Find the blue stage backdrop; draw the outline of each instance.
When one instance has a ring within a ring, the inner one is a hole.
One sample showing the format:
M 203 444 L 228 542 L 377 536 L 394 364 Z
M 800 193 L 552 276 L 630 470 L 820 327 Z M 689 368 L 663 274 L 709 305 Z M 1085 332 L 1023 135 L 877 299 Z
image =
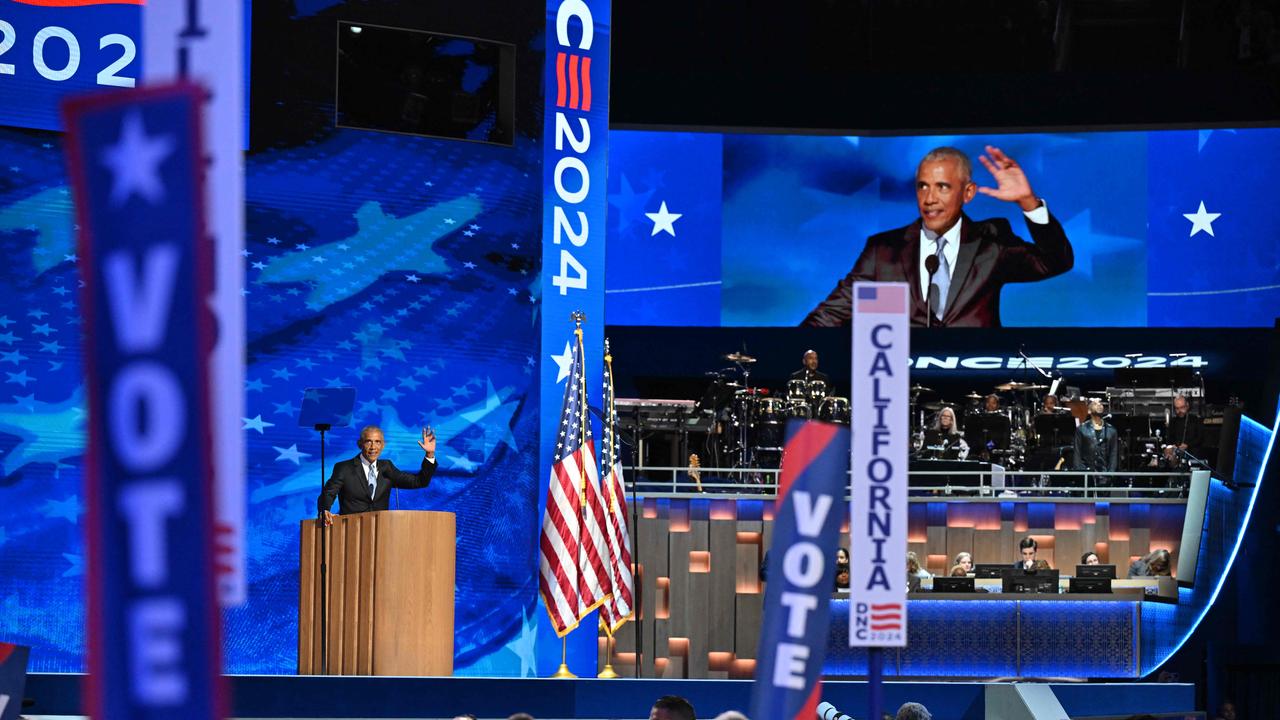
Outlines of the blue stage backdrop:
M 1005 326 L 1271 326 L 1280 303 L 1280 246 L 1266 224 L 1265 165 L 1257 159 L 1280 154 L 1280 129 L 1105 132 L 963 136 L 852 137 L 615 131 L 611 134 L 609 287 L 607 307 L 611 323 L 642 325 L 796 326 L 851 268 L 869 235 L 907 225 L 918 217 L 913 179 L 918 160 L 931 148 L 951 144 L 971 154 L 978 185 L 995 185 L 991 176 L 976 160 L 986 143 L 1002 148 L 1023 166 L 1034 189 L 1064 226 L 1076 254 L 1073 270 L 1048 280 L 1005 287 L 1001 316 Z M 1007 218 L 1022 237 L 1029 238 L 1021 214 L 1014 205 L 978 195 L 965 209 L 972 219 Z
M 529 675 L 537 668 L 535 651 L 559 656 L 559 644 L 536 648 L 536 506 L 546 478 L 538 469 L 538 378 L 540 359 L 540 212 L 542 201 L 542 85 L 544 41 L 543 7 L 490 15 L 501 20 L 491 37 L 517 46 L 516 133 L 513 147 L 333 128 L 332 37 L 339 19 L 470 34 L 476 30 L 424 19 L 410 3 L 386 3 L 376 9 L 333 2 L 298 2 L 292 15 L 266 5 L 254 17 L 255 36 L 272 38 L 255 47 L 255 69 L 272 68 L 255 79 L 253 146 L 247 158 L 246 300 L 248 329 L 246 388 L 215 388 L 216 392 L 246 392 L 248 603 L 226 614 L 226 668 L 235 673 L 295 673 L 299 521 L 315 516 L 316 495 L 334 462 L 355 456 L 358 426 L 378 423 L 387 433 L 386 456 L 403 467 L 417 465 L 420 426 L 432 425 L 440 439 L 439 471 L 428 490 L 397 492 L 391 507 L 457 512 L 457 674 Z M 8 259 L 0 279 L 0 510 L 0 638 L 32 646 L 32 671 L 84 670 L 83 477 L 85 390 L 82 378 L 79 276 L 61 137 L 52 131 L 0 129 L 0 244 Z M 296 422 L 304 387 L 348 385 L 358 388 L 353 426 L 330 433 L 326 468 L 321 469 L 319 437 Z

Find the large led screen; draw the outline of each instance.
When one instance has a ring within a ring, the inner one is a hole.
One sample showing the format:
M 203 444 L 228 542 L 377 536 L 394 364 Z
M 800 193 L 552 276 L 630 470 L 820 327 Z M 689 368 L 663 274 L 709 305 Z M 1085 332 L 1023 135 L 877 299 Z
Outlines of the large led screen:
M 916 172 L 923 157 L 938 147 L 955 147 L 971 159 L 974 196 L 966 204 L 946 295 L 956 312 L 930 323 L 955 327 L 996 326 L 1126 327 L 1271 326 L 1280 305 L 1280 234 L 1266 219 L 1267 158 L 1280 156 L 1280 129 L 1048 133 L 993 135 L 877 137 L 615 131 L 611 133 L 608 313 L 611 325 L 769 326 L 823 325 L 820 306 L 857 264 L 859 277 L 912 282 L 917 324 L 925 324 L 925 265 L 919 249 L 928 246 L 921 234 Z M 985 193 L 1008 194 L 992 171 L 1007 175 L 1006 161 L 1016 168 L 1055 229 L 1048 238 L 1016 202 Z

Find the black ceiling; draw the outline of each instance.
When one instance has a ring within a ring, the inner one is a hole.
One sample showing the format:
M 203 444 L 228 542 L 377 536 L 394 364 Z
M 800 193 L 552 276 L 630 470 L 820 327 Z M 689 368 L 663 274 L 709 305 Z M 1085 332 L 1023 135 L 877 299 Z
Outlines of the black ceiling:
M 1247 125 L 1280 123 L 1280 34 L 1266 29 L 1275 26 L 1280 0 L 1205 0 L 1133 0 L 798 0 L 794 2 L 613 0 L 611 122 L 615 126 L 703 127 L 877 132 L 1074 127 Z

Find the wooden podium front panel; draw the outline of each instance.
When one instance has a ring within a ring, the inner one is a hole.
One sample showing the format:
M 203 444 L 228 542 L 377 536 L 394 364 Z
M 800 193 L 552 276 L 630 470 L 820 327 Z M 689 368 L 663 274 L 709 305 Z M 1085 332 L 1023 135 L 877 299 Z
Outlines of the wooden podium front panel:
M 455 556 L 455 518 L 453 514 L 400 511 L 390 511 L 381 515 L 404 516 L 379 525 L 375 554 L 381 558 L 395 558 L 394 562 L 376 564 L 376 584 L 380 590 L 374 599 L 373 635 L 376 639 L 373 661 L 374 675 L 452 675 L 453 664 Z
M 452 675 L 455 555 L 455 517 L 452 513 L 409 511 L 386 511 L 335 517 L 327 535 L 328 673 L 351 675 Z M 319 557 L 321 537 L 315 519 L 301 522 L 298 674 L 319 674 L 321 670 L 320 623 L 321 618 Z

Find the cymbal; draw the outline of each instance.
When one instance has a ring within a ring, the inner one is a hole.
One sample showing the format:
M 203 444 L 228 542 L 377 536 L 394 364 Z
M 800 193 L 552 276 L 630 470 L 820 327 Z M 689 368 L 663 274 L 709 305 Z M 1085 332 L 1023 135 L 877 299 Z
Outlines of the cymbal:
M 937 402 L 932 402 L 923 404 L 922 407 L 927 410 L 938 411 L 944 408 L 954 408 L 956 404 L 946 401 L 941 401 Z
M 999 384 L 993 388 L 998 391 L 1017 391 L 1032 390 L 1047 389 L 1048 386 L 1042 385 L 1014 382 Z
M 975 400 L 982 400 L 983 396 L 975 392 L 971 392 L 971 393 L 965 396 L 966 399 Z
M 748 364 L 757 362 L 757 359 L 744 353 L 735 352 L 723 356 L 725 360 L 732 362 L 744 364 Z
M 919 384 L 915 384 L 910 387 L 910 391 L 912 394 L 925 393 L 931 393 L 936 392 L 932 389 Z

